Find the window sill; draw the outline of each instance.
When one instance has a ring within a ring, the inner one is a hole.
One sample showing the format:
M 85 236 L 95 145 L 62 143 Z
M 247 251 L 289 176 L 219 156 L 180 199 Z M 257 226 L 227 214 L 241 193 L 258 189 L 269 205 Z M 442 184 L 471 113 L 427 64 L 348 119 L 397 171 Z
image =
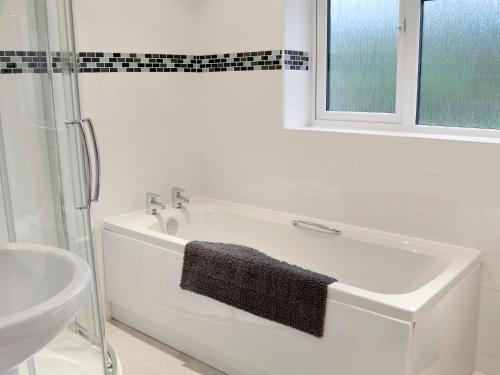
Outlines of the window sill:
M 287 128 L 290 130 L 296 130 L 320 132 L 367 135 L 426 139 L 455 141 L 485 143 L 500 144 L 500 130 L 461 128 L 430 126 L 408 126 L 397 124 L 340 122 L 336 122 L 321 120 L 315 120 L 306 127 L 298 128 Z

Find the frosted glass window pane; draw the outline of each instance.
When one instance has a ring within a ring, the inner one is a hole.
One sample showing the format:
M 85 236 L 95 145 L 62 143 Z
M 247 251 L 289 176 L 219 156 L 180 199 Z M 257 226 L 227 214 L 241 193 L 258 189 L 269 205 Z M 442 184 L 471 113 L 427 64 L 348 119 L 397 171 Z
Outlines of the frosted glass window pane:
M 336 111 L 388 113 L 395 113 L 397 70 L 397 28 L 399 17 L 399 0 L 329 0 L 328 60 L 328 86 L 327 111 Z
M 428 125 L 500 129 L 500 0 L 436 0 L 423 2 L 423 13 L 420 91 L 418 123 Z

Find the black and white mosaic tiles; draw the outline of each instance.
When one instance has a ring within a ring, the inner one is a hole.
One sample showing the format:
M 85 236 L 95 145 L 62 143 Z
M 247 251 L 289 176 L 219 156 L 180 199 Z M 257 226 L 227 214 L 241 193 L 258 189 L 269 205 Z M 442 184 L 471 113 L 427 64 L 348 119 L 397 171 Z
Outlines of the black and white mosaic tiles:
M 48 64 L 51 64 L 53 73 L 61 73 L 70 66 L 70 55 L 66 53 L 56 52 L 51 53 L 48 60 L 47 53 L 43 51 L 0 51 L 0 74 L 38 73 L 47 73 Z
M 46 52 L 34 51 L 0 51 L 0 74 L 23 73 L 41 73 L 47 71 L 47 61 Z
M 309 55 L 307 52 L 299 51 L 288 50 L 284 50 L 284 55 L 283 62 L 284 60 L 285 69 L 290 70 L 309 70 Z
M 206 55 L 149 54 L 145 53 L 88 52 L 80 52 L 78 58 L 78 68 L 81 73 L 139 72 L 188 72 L 193 73 L 266 70 L 309 70 L 309 56 L 307 52 L 286 50 L 271 50 L 267 51 L 242 52 Z M 46 73 L 49 63 L 54 73 L 59 73 L 70 70 L 70 54 L 57 52 L 53 52 L 48 57 L 46 52 L 36 51 L 0 51 L 0 74 L 39 73 Z
M 160 54 L 128 53 L 114 53 L 92 52 L 79 52 L 79 71 L 85 73 L 112 72 L 197 72 L 197 65 L 194 56 L 188 55 Z
M 274 51 L 267 51 L 247 52 L 206 55 L 194 56 L 197 60 L 200 73 L 201 72 L 214 72 L 237 71 L 268 70 L 280 70 L 283 68 L 282 63 L 282 59 L 283 55 L 281 50 L 276 50 Z

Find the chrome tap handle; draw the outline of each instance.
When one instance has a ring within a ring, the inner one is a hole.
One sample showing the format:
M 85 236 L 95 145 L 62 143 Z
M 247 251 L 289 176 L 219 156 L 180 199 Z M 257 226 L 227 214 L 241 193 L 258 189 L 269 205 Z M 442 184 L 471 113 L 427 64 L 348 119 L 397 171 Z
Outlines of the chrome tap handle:
M 172 190 L 172 194 L 176 196 L 174 197 L 179 197 L 181 194 L 182 193 L 186 191 L 185 189 L 176 187 L 173 187 Z
M 146 196 L 146 213 L 149 215 L 155 215 L 157 214 L 157 210 L 158 208 L 165 209 L 166 206 L 165 203 L 161 202 L 156 199 L 160 197 L 161 196 L 155 193 L 147 193 Z
M 161 196 L 159 194 L 153 193 L 147 193 L 146 196 L 146 201 L 150 203 L 154 203 L 156 200 L 156 198 L 160 198 Z
M 185 189 L 176 187 L 173 187 L 171 193 L 172 191 L 172 207 L 176 209 L 180 209 L 183 208 L 183 204 L 185 203 L 189 203 L 190 201 L 189 197 L 186 197 L 181 194 L 186 191 Z

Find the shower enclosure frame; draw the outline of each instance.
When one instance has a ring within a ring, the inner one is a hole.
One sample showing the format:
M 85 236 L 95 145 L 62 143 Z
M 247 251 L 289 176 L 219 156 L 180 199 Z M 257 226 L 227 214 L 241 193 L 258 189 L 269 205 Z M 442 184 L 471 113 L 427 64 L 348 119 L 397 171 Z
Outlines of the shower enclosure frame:
M 1 206 L 4 212 L 4 221 L 6 225 L 6 231 L 5 235 L 9 242 L 16 242 L 16 238 L 14 221 L 13 210 L 11 202 L 10 187 L 8 183 L 8 175 L 5 150 L 3 133 L 2 126 L 2 118 L 0 112 L 0 194 Z
M 93 237 L 91 213 L 91 204 L 98 199 L 99 180 L 94 181 L 95 175 L 100 177 L 99 152 L 91 120 L 82 119 L 79 90 L 78 73 L 78 55 L 76 47 L 72 0 L 33 0 L 36 23 L 36 35 L 38 50 L 45 53 L 47 67 L 46 72 L 34 73 L 43 75 L 42 79 L 33 81 L 41 86 L 35 88 L 41 90 L 40 101 L 44 114 L 40 124 L 35 125 L 44 129 L 46 137 L 49 181 L 51 186 L 56 231 L 57 245 L 80 256 L 86 260 L 93 272 L 91 297 L 85 310 L 78 315 L 70 326 L 74 332 L 84 337 L 90 343 L 99 349 L 103 374 L 114 374 L 117 368 L 116 357 L 111 347 L 106 344 L 104 322 L 101 306 Z M 0 198 L 3 204 L 9 242 L 16 242 L 16 217 L 11 202 L 8 162 L 2 129 L 2 119 L 0 114 Z M 62 71 L 54 72 L 53 61 L 55 55 L 62 61 Z M 27 366 L 33 374 L 33 361 Z

